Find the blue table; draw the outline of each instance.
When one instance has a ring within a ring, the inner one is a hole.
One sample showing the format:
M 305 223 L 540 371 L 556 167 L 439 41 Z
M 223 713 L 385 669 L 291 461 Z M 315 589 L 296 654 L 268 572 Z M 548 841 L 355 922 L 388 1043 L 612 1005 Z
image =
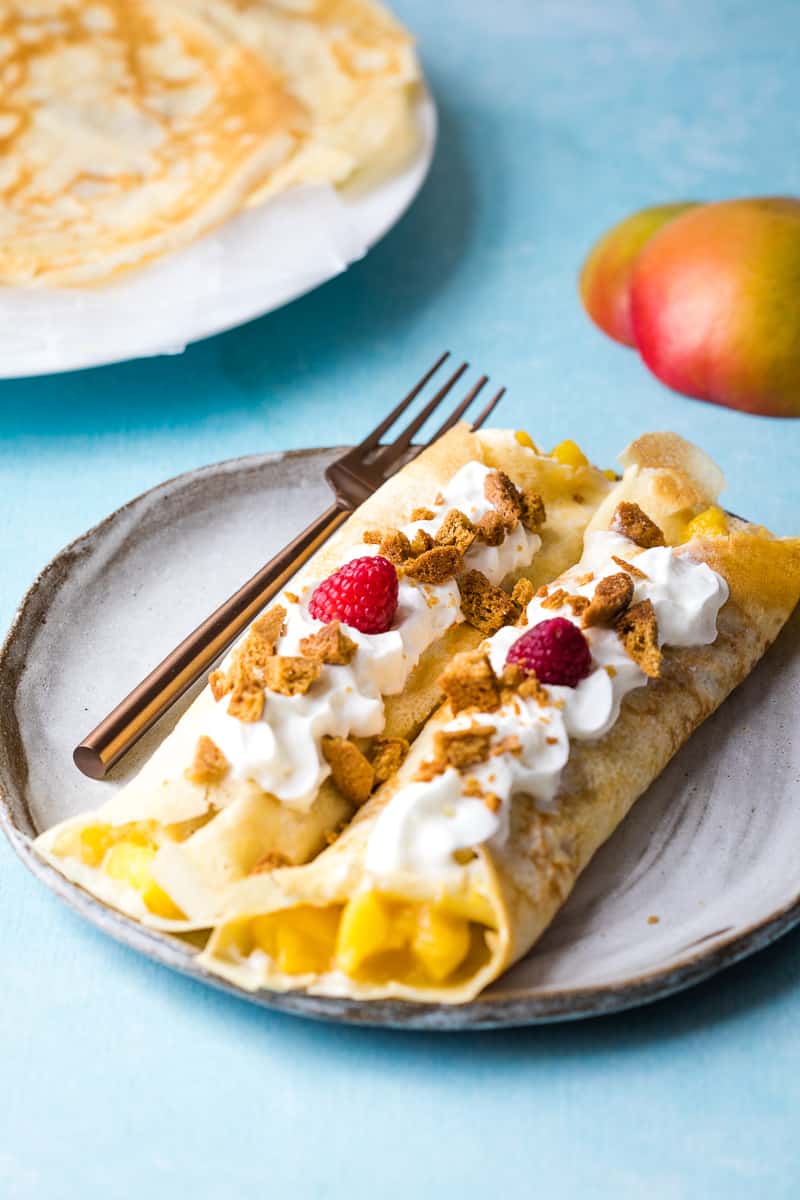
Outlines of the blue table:
M 319 291 L 272 316 L 171 358 L 1 386 L 2 473 L 0 615 L 4 625 L 33 574 L 67 541 L 127 498 L 165 477 L 206 462 L 253 451 L 353 440 L 445 345 L 509 386 L 503 421 L 527 427 L 544 446 L 571 435 L 602 463 L 643 428 L 672 428 L 714 449 L 731 482 L 728 505 L 786 532 L 798 532 L 800 424 L 755 418 L 689 401 L 663 389 L 631 354 L 602 338 L 581 312 L 575 289 L 577 267 L 596 234 L 630 209 L 672 198 L 800 192 L 800 11 L 795 0 L 657 0 L 507 0 L 491 7 L 471 0 L 398 0 L 397 9 L 417 33 L 441 114 L 441 144 L 428 184 L 407 218 L 368 258 Z M 9 1200 L 91 1200 L 295 1196 L 356 1200 L 523 1195 L 679 1200 L 796 1197 L 800 1170 L 795 1124 L 800 1104 L 800 933 L 688 994 L 634 1013 L 587 1023 L 448 1039 L 324 1027 L 258 1011 L 158 969 L 83 925 L 30 877 L 3 843 L 0 852 L 0 1194 Z

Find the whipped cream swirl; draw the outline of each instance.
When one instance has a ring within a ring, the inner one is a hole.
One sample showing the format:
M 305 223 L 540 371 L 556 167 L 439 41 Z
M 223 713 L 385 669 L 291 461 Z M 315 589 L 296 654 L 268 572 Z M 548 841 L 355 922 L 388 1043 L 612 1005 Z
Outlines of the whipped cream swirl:
M 381 634 L 364 634 L 349 626 L 342 627 L 359 648 L 349 665 L 326 665 L 306 695 L 287 696 L 267 690 L 262 719 L 246 724 L 228 714 L 229 697 L 221 698 L 202 731 L 212 738 L 230 763 L 230 778 L 251 780 L 293 809 L 308 810 L 330 768 L 320 752 L 323 737 L 369 737 L 380 733 L 385 725 L 383 697 L 400 693 L 423 653 L 452 625 L 463 620 L 458 587 L 453 579 L 437 585 L 421 584 L 404 577 L 399 582 L 398 606 L 391 630 Z M 485 481 L 492 469 L 474 460 L 464 465 L 442 490 L 441 502 L 429 505 L 433 518 L 404 525 L 402 529 L 411 539 L 419 528 L 435 535 L 447 510 L 456 507 L 474 521 L 492 508 L 484 493 Z M 497 585 L 509 574 L 530 564 L 542 540 L 520 524 L 496 548 L 476 541 L 464 557 L 465 568 L 480 570 Z M 305 585 L 297 603 L 281 600 L 287 610 L 286 630 L 275 651 L 282 655 L 298 655 L 300 640 L 323 627 L 308 611 L 308 603 L 317 581 Z M 378 552 L 377 546 L 358 544 L 349 554 L 350 559 Z
M 546 705 L 518 696 L 495 712 L 460 714 L 444 726 L 447 731 L 468 728 L 473 722 L 495 729 L 491 739 L 496 745 L 512 734 L 518 739 L 520 751 L 496 754 L 468 770 L 483 791 L 493 793 L 500 801 L 497 811 L 491 811 L 479 796 L 464 794 L 464 778 L 452 767 L 428 782 L 412 782 L 398 791 L 380 815 L 370 836 L 366 858 L 367 871 L 381 878 L 405 871 L 447 877 L 461 870 L 454 853 L 488 842 L 502 843 L 507 837 L 511 799 L 516 793 L 532 796 L 543 809 L 553 808 L 572 740 L 597 740 L 609 732 L 619 717 L 622 701 L 630 691 L 647 683 L 647 676 L 626 652 L 618 635 L 612 628 L 591 627 L 583 631 L 592 653 L 592 672 L 574 688 L 544 684 L 550 702 Z M 728 597 L 727 582 L 707 565 L 663 546 L 643 551 L 625 536 L 601 530 L 588 535 L 582 560 L 556 582 L 570 595 L 592 596 L 600 579 L 623 570 L 614 557 L 633 563 L 646 578 L 635 575 L 633 603 L 650 599 L 656 614 L 660 644 L 682 647 L 709 645 L 715 641 L 717 616 Z M 510 646 L 526 631 L 506 626 L 488 641 L 489 658 L 496 673 L 502 672 Z M 542 608 L 542 598 L 534 597 L 527 609 L 528 628 L 559 615 L 581 626 L 571 607 Z

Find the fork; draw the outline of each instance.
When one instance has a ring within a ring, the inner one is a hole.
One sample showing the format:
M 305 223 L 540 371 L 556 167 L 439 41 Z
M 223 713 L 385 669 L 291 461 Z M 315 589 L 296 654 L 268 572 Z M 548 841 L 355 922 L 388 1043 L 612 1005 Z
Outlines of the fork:
M 324 475 L 334 494 L 335 502 L 266 564 L 191 633 L 81 741 L 72 754 L 75 765 L 89 778 L 100 779 L 217 659 L 313 553 L 369 495 L 422 450 L 424 445 L 412 445 L 414 437 L 469 367 L 464 361 L 431 399 L 392 442 L 382 445 L 381 440 L 450 356 L 446 351 L 413 387 L 406 397 L 358 444 L 328 466 Z M 489 380 L 484 374 L 458 403 L 427 444 L 437 440 L 458 422 Z M 482 427 L 506 390 L 501 388 L 472 422 L 473 430 Z

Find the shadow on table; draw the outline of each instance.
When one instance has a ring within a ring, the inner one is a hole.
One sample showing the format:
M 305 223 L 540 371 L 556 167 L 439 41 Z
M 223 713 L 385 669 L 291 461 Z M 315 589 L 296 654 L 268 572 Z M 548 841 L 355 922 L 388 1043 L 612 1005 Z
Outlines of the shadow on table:
M 469 165 L 464 156 L 458 118 L 442 106 L 438 145 L 431 171 L 417 199 L 396 228 L 363 259 L 337 278 L 284 308 L 219 337 L 192 346 L 183 355 L 142 360 L 60 376 L 57 389 L 50 377 L 4 382 L 0 420 L 0 438 L 23 434 L 56 436 L 190 424 L 205 412 L 251 410 L 255 398 L 266 417 L 271 407 L 287 402 L 283 389 L 319 372 L 321 362 L 334 361 L 339 369 L 364 356 L 366 342 L 372 347 L 419 319 L 438 292 L 456 272 L 472 233 L 474 197 Z

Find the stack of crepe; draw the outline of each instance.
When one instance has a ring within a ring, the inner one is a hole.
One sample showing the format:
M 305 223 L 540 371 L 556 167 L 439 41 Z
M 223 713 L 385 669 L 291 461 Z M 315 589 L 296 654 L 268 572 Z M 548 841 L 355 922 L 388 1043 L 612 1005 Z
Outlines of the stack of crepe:
M 9 0 L 0 13 L 0 282 L 13 285 L 78 286 L 97 284 L 185 245 L 238 212 L 299 184 L 371 183 L 398 166 L 414 149 L 413 90 L 420 76 L 409 35 L 372 0 L 96 0 Z

